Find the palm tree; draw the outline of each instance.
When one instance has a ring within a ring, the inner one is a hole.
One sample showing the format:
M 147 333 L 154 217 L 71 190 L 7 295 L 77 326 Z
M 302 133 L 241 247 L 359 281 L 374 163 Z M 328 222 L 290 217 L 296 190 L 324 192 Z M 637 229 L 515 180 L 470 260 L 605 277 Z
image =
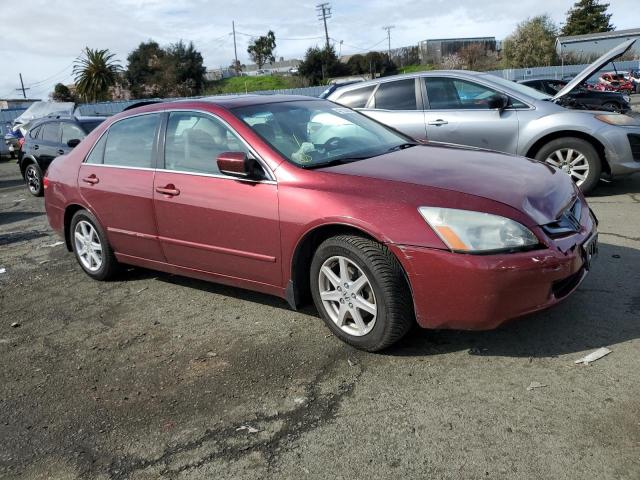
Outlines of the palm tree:
M 109 99 L 109 88 L 113 86 L 117 83 L 122 67 L 117 60 L 113 60 L 116 54 L 110 53 L 108 49 L 100 50 L 97 49 L 93 50 L 87 47 L 79 58 L 74 63 L 73 73 L 75 80 L 77 92 L 81 99 L 87 102 L 93 102 Z

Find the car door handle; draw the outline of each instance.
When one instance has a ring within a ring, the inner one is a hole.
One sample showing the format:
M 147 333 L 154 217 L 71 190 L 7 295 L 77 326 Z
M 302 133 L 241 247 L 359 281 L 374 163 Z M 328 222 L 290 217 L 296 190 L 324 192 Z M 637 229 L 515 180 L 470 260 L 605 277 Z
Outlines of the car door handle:
M 445 125 L 448 124 L 448 121 L 440 119 L 437 119 L 437 120 L 429 122 L 428 121 L 428 125 L 437 126 Z
M 90 184 L 96 184 L 100 181 L 99 180 L 95 174 L 92 174 L 88 177 L 86 177 L 81 180 L 84 182 Z
M 180 190 L 176 188 L 173 184 L 169 184 L 163 187 L 156 187 L 156 192 L 166 195 L 172 196 L 176 196 L 180 194 Z
M 56 152 L 60 155 L 63 155 L 65 153 L 64 150 L 60 149 Z
M 33 149 L 36 150 L 40 149 L 39 148 L 39 145 L 34 145 Z

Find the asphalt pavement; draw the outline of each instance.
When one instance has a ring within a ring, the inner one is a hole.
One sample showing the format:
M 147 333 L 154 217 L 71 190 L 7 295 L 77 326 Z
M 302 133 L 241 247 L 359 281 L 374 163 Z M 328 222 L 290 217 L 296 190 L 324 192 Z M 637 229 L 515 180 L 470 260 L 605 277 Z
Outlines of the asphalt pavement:
M 480 333 L 413 330 L 399 345 L 378 355 L 353 350 L 330 335 L 312 307 L 296 313 L 278 298 L 142 269 L 128 269 L 115 281 L 100 283 L 88 278 L 48 227 L 42 199 L 32 197 L 21 183 L 15 162 L 2 160 L 0 168 L 0 478 L 49 479 L 301 479 L 427 478 L 432 479 L 639 479 L 640 468 L 640 174 L 601 186 L 589 201 L 600 220 L 600 252 L 587 279 L 574 295 L 554 309 L 517 320 L 498 330 Z M 613 352 L 586 367 L 573 362 L 602 346 Z

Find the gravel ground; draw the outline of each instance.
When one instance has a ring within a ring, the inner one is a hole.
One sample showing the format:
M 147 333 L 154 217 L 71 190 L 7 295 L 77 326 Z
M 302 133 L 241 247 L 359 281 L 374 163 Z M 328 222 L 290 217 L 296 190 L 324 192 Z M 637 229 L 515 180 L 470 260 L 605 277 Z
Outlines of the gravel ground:
M 355 351 L 331 336 L 312 308 L 295 313 L 277 298 L 146 270 L 129 269 L 116 281 L 101 283 L 90 280 L 48 228 L 42 200 L 31 197 L 20 183 L 14 162 L 0 163 L 0 272 L 0 344 L 0 478 L 119 479 L 305 478 L 586 479 L 640 479 L 640 175 L 602 185 L 590 202 L 601 221 L 600 254 L 589 277 L 571 298 L 552 310 L 524 318 L 493 332 L 412 331 L 397 347 L 380 355 Z M 613 352 L 589 366 L 576 366 L 573 361 L 603 345 Z M 544 386 L 528 390 L 533 381 Z

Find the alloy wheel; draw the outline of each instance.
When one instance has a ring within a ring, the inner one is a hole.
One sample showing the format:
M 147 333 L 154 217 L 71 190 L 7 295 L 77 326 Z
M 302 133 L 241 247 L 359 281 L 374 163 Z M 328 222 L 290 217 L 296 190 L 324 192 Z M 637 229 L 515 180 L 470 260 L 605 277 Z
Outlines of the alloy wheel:
M 590 168 L 586 156 L 577 150 L 570 148 L 563 148 L 554 151 L 549 155 L 545 161 L 549 164 L 554 166 L 569 174 L 578 186 L 582 185 L 588 177 Z
M 96 272 L 101 268 L 103 261 L 103 251 L 101 242 L 95 227 L 87 221 L 81 220 L 75 226 L 74 236 L 75 250 L 82 265 L 88 270 L 92 272 Z
M 25 175 L 27 182 L 28 187 L 31 193 L 35 195 L 39 192 L 40 188 L 40 179 L 38 173 L 36 169 L 33 165 L 29 165 L 26 170 Z
M 324 307 L 331 320 L 344 332 L 353 336 L 364 336 L 372 330 L 376 321 L 378 309 L 374 292 L 369 280 L 362 270 L 351 260 L 342 256 L 334 256 L 327 259 L 320 269 L 318 280 L 319 292 Z

